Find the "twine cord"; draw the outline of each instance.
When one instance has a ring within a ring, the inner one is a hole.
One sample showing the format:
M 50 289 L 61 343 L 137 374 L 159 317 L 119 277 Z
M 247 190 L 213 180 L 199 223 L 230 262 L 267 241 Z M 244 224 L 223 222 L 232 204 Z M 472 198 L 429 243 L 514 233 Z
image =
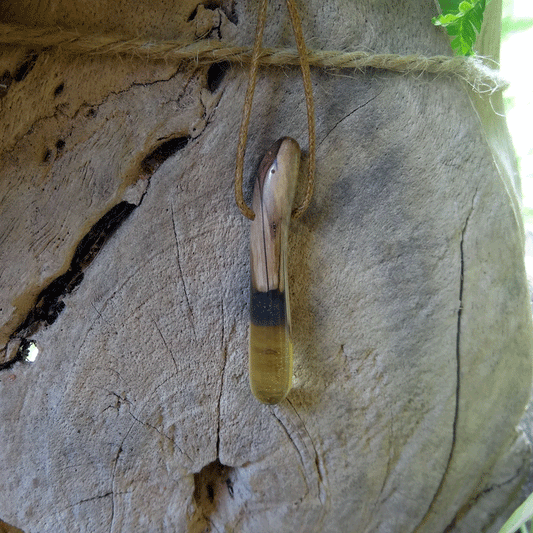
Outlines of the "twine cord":
M 210 40 L 187 41 L 179 40 L 155 40 L 144 37 L 132 38 L 124 35 L 98 34 L 85 35 L 75 31 L 63 30 L 57 27 L 39 28 L 32 28 L 16 25 L 0 24 L 0 44 L 25 47 L 29 49 L 38 50 L 57 48 L 65 53 L 94 56 L 122 56 L 135 57 L 152 61 L 164 61 L 169 62 L 192 61 L 202 65 L 225 61 L 240 64 L 251 64 L 252 52 L 249 47 L 239 47 L 227 42 Z M 310 66 L 327 69 L 350 69 L 363 70 L 371 68 L 415 75 L 425 73 L 458 77 L 467 83 L 477 93 L 492 93 L 506 89 L 509 85 L 499 74 L 498 70 L 490 67 L 480 57 L 464 57 L 382 54 L 360 51 L 349 52 L 330 50 L 307 50 L 307 59 Z M 258 64 L 264 66 L 300 66 L 300 58 L 296 49 L 262 48 L 259 55 Z
M 260 54 L 264 28 L 265 26 L 268 0 L 262 0 L 258 15 L 258 19 L 256 29 L 256 35 L 253 49 L 251 65 L 249 73 L 249 79 L 244 103 L 237 151 L 235 177 L 234 181 L 236 202 L 242 214 L 250 220 L 254 220 L 255 215 L 252 209 L 246 205 L 243 196 L 242 186 L 243 180 L 243 168 L 248 129 L 259 64 L 258 60 Z
M 308 127 L 308 140 L 309 144 L 308 151 L 309 155 L 308 162 L 308 175 L 306 195 L 301 205 L 294 209 L 292 213 L 292 218 L 297 219 L 303 214 L 309 205 L 313 195 L 315 174 L 316 148 L 315 113 L 309 62 L 307 56 L 307 52 L 299 15 L 293 0 L 287 0 L 287 5 L 297 46 L 305 93 Z
M 381 54 L 359 51 L 352 52 L 311 50 L 306 49 L 300 21 L 294 0 L 286 0 L 297 49 L 261 48 L 266 18 L 268 0 L 261 1 L 253 50 L 235 46 L 230 43 L 204 39 L 192 42 L 176 40 L 156 41 L 141 37 L 129 38 L 123 35 L 85 35 L 55 27 L 41 28 L 30 28 L 18 25 L 0 24 L 0 45 L 20 46 L 35 50 L 48 50 L 55 47 L 65 53 L 93 56 L 126 56 L 142 58 L 147 60 L 172 62 L 189 61 L 202 65 L 225 61 L 241 64 L 250 64 L 249 81 L 245 98 L 237 152 L 235 178 L 235 199 L 243 215 L 252 220 L 256 216 L 244 201 L 242 189 L 244 159 L 247 135 L 258 69 L 260 65 L 282 66 L 300 66 L 305 90 L 309 136 L 308 181 L 304 200 L 292 213 L 293 219 L 301 216 L 310 203 L 314 187 L 316 139 L 310 66 L 326 69 L 354 69 L 362 71 L 370 68 L 417 75 L 425 73 L 441 76 L 455 76 L 467 83 L 477 94 L 492 94 L 506 89 L 508 85 L 496 69 L 492 68 L 481 57 L 463 57 Z
M 243 215 L 251 220 L 255 219 L 255 212 L 245 203 L 242 190 L 244 161 L 248 130 L 254 92 L 256 84 L 264 30 L 267 16 L 268 0 L 262 0 L 258 15 L 257 25 L 247 89 L 245 97 L 237 150 L 234 186 L 236 203 Z M 308 124 L 309 146 L 308 180 L 306 193 L 302 204 L 293 210 L 291 218 L 298 218 L 305 212 L 311 200 L 314 188 L 316 140 L 314 106 L 309 64 L 307 58 L 307 51 L 299 16 L 293 0 L 286 0 L 287 5 L 296 42 L 305 91 Z

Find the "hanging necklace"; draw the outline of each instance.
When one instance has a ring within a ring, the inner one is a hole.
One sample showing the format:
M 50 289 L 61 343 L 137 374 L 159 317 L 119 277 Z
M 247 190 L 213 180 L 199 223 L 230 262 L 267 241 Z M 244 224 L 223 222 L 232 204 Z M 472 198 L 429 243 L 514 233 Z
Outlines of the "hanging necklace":
M 314 186 L 315 148 L 316 141 L 312 89 L 309 64 L 300 19 L 293 0 L 286 0 L 299 54 L 306 99 L 309 136 L 308 180 L 306 195 L 301 205 L 292 209 L 300 161 L 300 147 L 294 139 L 283 137 L 269 149 L 262 162 L 255 182 L 252 209 L 244 202 L 242 189 L 244 158 L 248 129 L 262 43 L 262 37 L 266 19 L 268 0 L 261 0 L 248 84 L 243 109 L 236 160 L 235 187 L 236 202 L 243 215 L 251 220 L 251 285 L 250 308 L 249 359 L 250 382 L 252 393 L 260 402 L 274 404 L 283 400 L 290 390 L 292 382 L 292 352 L 290 312 L 287 269 L 287 240 L 290 219 L 301 216 L 311 201 Z

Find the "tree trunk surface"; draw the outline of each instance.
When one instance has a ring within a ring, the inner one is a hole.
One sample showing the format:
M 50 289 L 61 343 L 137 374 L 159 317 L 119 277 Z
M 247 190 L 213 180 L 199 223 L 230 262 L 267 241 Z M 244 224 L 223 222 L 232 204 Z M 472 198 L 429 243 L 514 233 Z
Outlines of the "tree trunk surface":
M 233 178 L 238 128 L 249 73 L 244 66 L 179 64 L 113 57 L 73 56 L 56 49 L 39 51 L 3 46 L 0 56 L 0 135 L 1 341 L 3 362 L 18 358 L 33 344 L 40 351 L 34 363 L 19 361 L 0 372 L 0 519 L 28 533 L 93 531 L 246 532 L 452 532 L 495 531 L 516 504 L 530 456 L 529 443 L 516 428 L 528 399 L 531 385 L 531 313 L 523 261 L 523 238 L 513 161 L 504 124 L 456 78 L 441 76 L 312 69 L 317 124 L 317 178 L 313 202 L 303 217 L 291 225 L 289 267 L 294 353 L 294 387 L 285 401 L 275 406 L 260 405 L 249 392 L 247 362 L 249 263 L 249 223 L 234 205 Z M 0 22 L 76 29 L 83 33 L 122 33 L 164 39 L 220 38 L 241 45 L 253 44 L 258 3 L 226 0 L 197 5 L 197 0 L 149 2 L 59 0 L 54 3 L 3 1 Z M 434 55 L 451 53 L 447 36 L 430 24 L 436 5 L 422 0 L 391 1 L 298 1 L 308 47 L 315 49 Z M 305 101 L 299 68 L 260 69 L 250 127 L 245 168 L 247 200 L 255 169 L 271 142 L 291 135 L 307 150 Z M 280 0 L 270 4 L 264 46 L 295 47 L 285 3 Z M 301 176 L 296 201 L 303 197 L 305 178 Z

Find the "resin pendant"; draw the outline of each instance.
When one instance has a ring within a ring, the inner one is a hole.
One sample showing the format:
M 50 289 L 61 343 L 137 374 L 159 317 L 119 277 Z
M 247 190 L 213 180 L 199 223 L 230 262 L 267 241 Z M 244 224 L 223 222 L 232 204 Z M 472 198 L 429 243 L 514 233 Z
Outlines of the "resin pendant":
M 267 153 L 261 163 L 255 184 L 252 205 L 255 217 L 251 225 L 251 281 L 249 349 L 249 370 L 251 390 L 255 397 L 264 404 L 277 404 L 287 396 L 292 384 L 292 351 L 287 269 L 287 250 L 288 232 L 300 161 L 300 148 L 295 140 L 285 137 L 276 142 Z

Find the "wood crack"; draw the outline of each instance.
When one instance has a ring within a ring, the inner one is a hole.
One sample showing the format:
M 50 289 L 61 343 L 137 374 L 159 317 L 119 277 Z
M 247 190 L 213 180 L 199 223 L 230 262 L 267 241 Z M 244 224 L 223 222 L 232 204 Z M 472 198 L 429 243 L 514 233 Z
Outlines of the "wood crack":
M 58 509 L 51 513 L 47 514 L 40 519 L 37 525 L 37 528 L 44 521 L 55 514 L 59 514 L 69 510 L 83 504 L 112 497 L 115 495 L 121 495 L 130 494 L 132 491 L 117 492 L 109 491 L 108 492 L 83 499 L 76 502 L 61 509 Z M 3 532 L 2 528 L 0 526 L 0 532 Z M 0 523 L 1 526 L 1 520 Z
M 111 482 L 111 514 L 110 527 L 109 531 L 112 532 L 113 528 L 114 521 L 115 515 L 115 501 L 114 497 L 115 493 L 114 491 L 116 474 L 117 466 L 120 455 L 123 450 L 122 446 L 130 432 L 133 427 L 133 422 L 126 435 L 120 445 L 115 456 L 113 463 Z
M 152 318 L 152 320 L 162 340 L 167 352 L 168 352 L 173 362 L 176 372 L 176 376 L 180 375 L 179 374 L 179 371 L 176 359 L 172 351 L 168 345 L 156 321 Z
M 65 307 L 63 300 L 65 296 L 73 292 L 83 280 L 85 270 L 92 262 L 108 240 L 137 206 L 131 203 L 123 201 L 114 206 L 101 217 L 81 240 L 77 246 L 67 272 L 57 277 L 44 289 L 39 294 L 35 304 L 20 324 L 10 336 L 8 343 L 18 340 L 19 346 L 14 356 L 10 359 L 0 364 L 0 371 L 9 369 L 16 363 L 25 359 L 30 337 L 40 330 L 53 324 Z
M 455 528 L 459 519 L 463 516 L 484 496 L 491 493 L 492 491 L 505 487 L 510 484 L 514 484 L 518 478 L 523 477 L 524 473 L 519 470 L 514 475 L 502 482 L 490 485 L 478 493 L 471 497 L 467 503 L 459 509 L 453 519 L 443 531 L 443 533 L 451 533 Z M 497 517 L 496 510 L 494 510 Z
M 65 307 L 63 300 L 65 296 L 71 293 L 83 281 L 84 271 L 92 262 L 109 239 L 134 210 L 139 207 L 148 189 L 147 186 L 142 192 L 139 199 L 134 203 L 124 200 L 116 204 L 101 217 L 82 238 L 77 246 L 67 272 L 58 276 L 44 289 L 40 292 L 33 307 L 19 325 L 9 337 L 8 343 L 1 349 L 8 355 L 8 344 L 15 342 L 14 356 L 0 364 L 0 371 L 9 369 L 18 362 L 24 361 L 31 343 L 30 338 L 40 330 L 53 324 Z M 144 158 L 141 164 L 141 174 L 145 177 L 150 177 L 159 167 L 163 161 L 188 144 L 189 137 L 179 137 L 165 141 Z M 191 325 L 196 339 L 197 338 L 192 317 L 192 310 L 180 263 L 178 243 L 173 213 L 172 214 L 173 225 L 176 238 L 176 251 L 179 269 L 190 315 Z
M 216 457 L 219 458 L 220 456 L 220 438 L 221 416 L 221 401 L 224 385 L 224 380 L 226 368 L 227 358 L 227 347 L 225 341 L 225 321 L 224 304 L 222 298 L 220 305 L 221 306 L 222 322 L 221 342 L 221 346 L 223 357 L 223 367 L 222 371 L 220 387 L 217 404 L 217 428 L 216 451 Z
M 160 435 L 168 440 L 176 447 L 178 451 L 188 459 L 192 463 L 191 457 L 187 454 L 178 446 L 173 438 L 166 435 L 163 431 L 147 422 L 141 420 L 134 415 L 133 415 L 130 410 L 129 414 L 136 422 L 146 427 L 155 431 Z
M 183 292 L 185 297 L 188 311 L 188 316 L 191 327 L 192 328 L 195 340 L 198 341 L 196 330 L 194 324 L 194 317 L 193 312 L 188 293 L 181 264 L 179 248 L 179 243 L 176 226 L 174 214 L 172 204 L 170 204 L 171 212 L 172 223 L 176 246 L 176 259 Z
M 474 201 L 477 194 L 476 190 L 470 211 L 467 216 L 461 230 L 461 235 L 459 245 L 459 268 L 460 272 L 459 279 L 459 304 L 457 312 L 457 321 L 455 351 L 456 373 L 455 402 L 454 415 L 452 425 L 452 435 L 449 453 L 442 477 L 426 512 L 424 516 L 413 532 L 416 533 L 426 524 L 446 483 L 448 477 L 456 446 L 457 438 L 457 432 L 460 404 L 461 380 L 460 382 L 461 370 L 461 359 L 460 355 L 461 341 L 461 322 L 463 306 L 464 280 L 465 265 L 464 252 L 464 240 L 468 224 L 474 209 Z
M 380 96 L 383 91 L 382 89 L 381 91 L 362 104 L 359 105 L 354 109 L 340 119 L 336 123 L 326 134 L 323 138 L 318 144 L 320 146 L 327 138 L 339 125 L 342 122 L 348 118 L 360 109 L 364 107 L 375 99 Z
M 300 415 L 290 400 L 288 399 L 287 401 L 293 410 L 299 421 L 299 423 L 311 445 L 312 451 L 314 455 L 314 461 L 317 477 L 317 487 L 318 495 L 322 505 L 325 505 L 328 498 L 327 490 L 325 489 L 326 485 L 325 471 L 321 455 L 318 452 L 312 438 L 307 429 Z
M 315 467 L 315 470 L 318 481 L 318 487 L 316 493 L 312 490 L 312 484 L 309 478 L 309 473 L 311 461 L 309 461 L 309 453 L 304 453 L 307 452 L 305 443 L 301 436 L 298 435 L 298 430 L 293 432 L 289 430 L 288 423 L 284 423 L 281 418 L 282 412 L 278 405 L 270 406 L 270 409 L 273 415 L 283 429 L 289 441 L 297 452 L 302 466 L 303 476 L 306 486 L 306 493 L 297 501 L 300 502 L 307 498 L 309 494 L 319 495 L 320 491 L 320 475 L 316 469 L 316 461 L 314 457 L 312 463 Z M 290 423 L 290 418 L 286 421 Z M 313 450 L 315 446 L 312 444 Z M 310 435 L 306 432 L 307 436 Z M 299 423 L 301 424 L 301 418 Z

